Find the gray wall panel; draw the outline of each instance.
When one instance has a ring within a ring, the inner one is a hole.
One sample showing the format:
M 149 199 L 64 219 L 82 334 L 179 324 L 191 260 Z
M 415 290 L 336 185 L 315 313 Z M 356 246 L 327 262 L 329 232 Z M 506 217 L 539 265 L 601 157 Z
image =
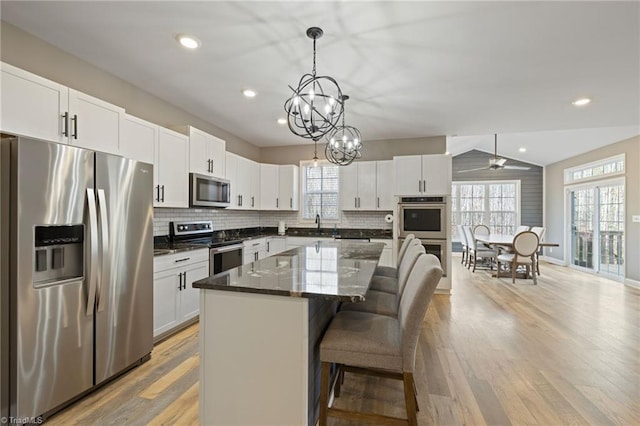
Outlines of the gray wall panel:
M 521 224 L 531 226 L 543 226 L 543 168 L 532 164 L 525 163 L 508 158 L 507 165 L 531 167 L 529 170 L 483 170 L 465 173 L 459 171 L 489 166 L 489 160 L 494 155 L 481 151 L 473 150 L 453 157 L 452 166 L 453 173 L 452 178 L 453 182 L 460 181 L 521 180 Z

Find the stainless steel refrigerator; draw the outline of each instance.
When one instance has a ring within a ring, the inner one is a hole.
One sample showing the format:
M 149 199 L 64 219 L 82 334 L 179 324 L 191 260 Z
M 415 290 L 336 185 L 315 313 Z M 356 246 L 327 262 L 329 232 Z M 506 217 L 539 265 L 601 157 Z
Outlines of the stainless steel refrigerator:
M 3 209 L 1 251 L 5 259 L 1 271 L 1 308 L 3 336 L 1 379 L 4 410 L 14 417 L 23 418 L 49 414 L 87 391 L 148 358 L 152 349 L 153 305 L 153 224 L 153 165 L 66 145 L 24 138 L 2 138 L 0 164 Z

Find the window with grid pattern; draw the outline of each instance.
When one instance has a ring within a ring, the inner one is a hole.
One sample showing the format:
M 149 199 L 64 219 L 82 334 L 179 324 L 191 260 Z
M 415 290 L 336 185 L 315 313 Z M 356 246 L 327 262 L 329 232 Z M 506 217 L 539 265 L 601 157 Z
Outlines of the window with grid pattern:
M 302 218 L 306 220 L 314 220 L 318 213 L 323 220 L 339 220 L 339 166 L 328 163 L 319 163 L 317 167 L 313 167 L 313 163 L 301 164 L 302 170 Z
M 482 223 L 489 227 L 491 233 L 508 234 L 514 233 L 519 221 L 519 181 L 491 181 L 489 182 L 457 182 L 452 184 L 452 233 L 454 240 L 460 240 L 457 230 L 456 225 L 467 225 L 473 227 Z

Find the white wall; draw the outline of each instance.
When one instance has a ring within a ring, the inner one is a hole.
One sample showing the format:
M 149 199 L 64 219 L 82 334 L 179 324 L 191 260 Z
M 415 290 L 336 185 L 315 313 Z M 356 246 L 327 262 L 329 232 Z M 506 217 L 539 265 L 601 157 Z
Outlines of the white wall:
M 560 247 L 551 250 L 545 249 L 546 256 L 565 262 L 564 256 L 565 250 L 564 242 L 566 231 L 564 206 L 565 202 L 564 170 L 573 167 L 621 154 L 625 154 L 626 161 L 625 184 L 626 199 L 625 224 L 625 238 L 626 242 L 625 265 L 626 278 L 640 283 L 640 223 L 632 222 L 632 215 L 640 215 L 640 135 L 626 140 L 612 144 L 566 160 L 549 165 L 545 169 L 545 225 L 547 229 L 545 240 L 560 243 Z

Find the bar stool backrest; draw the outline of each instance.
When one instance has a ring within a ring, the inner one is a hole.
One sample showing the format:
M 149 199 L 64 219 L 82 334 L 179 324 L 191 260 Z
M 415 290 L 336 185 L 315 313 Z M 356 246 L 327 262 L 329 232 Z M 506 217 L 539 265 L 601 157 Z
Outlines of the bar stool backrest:
M 425 247 L 421 244 L 419 239 L 414 239 L 412 244 L 408 247 L 402 262 L 398 268 L 398 298 L 401 298 L 409 276 L 419 256 L 426 253 Z
M 403 371 L 413 373 L 415 368 L 415 358 L 418 340 L 429 303 L 443 273 L 440 262 L 437 257 L 431 254 L 421 254 L 416 261 L 409 276 L 405 290 L 402 294 L 398 311 L 398 317 L 402 331 L 402 347 Z
M 402 261 L 402 259 L 404 255 L 412 240 L 416 238 L 414 234 L 408 234 L 405 238 L 401 247 L 398 253 L 398 258 L 397 265 L 399 265 Z

